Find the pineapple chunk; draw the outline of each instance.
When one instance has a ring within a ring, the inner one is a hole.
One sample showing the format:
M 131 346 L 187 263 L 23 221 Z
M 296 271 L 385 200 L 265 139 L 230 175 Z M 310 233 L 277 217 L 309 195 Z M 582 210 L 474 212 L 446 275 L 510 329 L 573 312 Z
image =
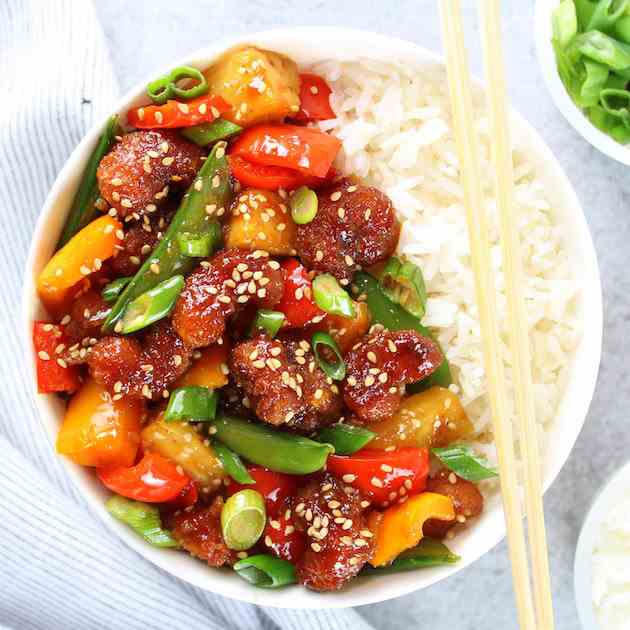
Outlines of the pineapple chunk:
M 293 221 L 288 208 L 276 193 L 264 190 L 250 188 L 243 191 L 233 202 L 229 217 L 224 226 L 224 239 L 226 248 L 237 248 L 249 250 L 264 250 L 273 255 L 283 256 L 295 254 L 296 238 L 296 227 Z
M 370 442 L 370 448 L 386 448 L 390 446 L 442 447 L 459 440 L 464 440 L 472 436 L 474 429 L 458 397 L 446 388 L 435 386 L 427 390 L 404 399 L 394 415 L 383 421 L 368 427 L 378 435 Z
M 251 126 L 259 122 L 280 121 L 300 110 L 300 82 L 296 63 L 280 54 L 251 47 L 230 51 L 204 72 L 209 85 L 210 93 L 223 97 L 232 107 L 232 111 L 223 115 L 225 118 L 243 127 Z
M 189 424 L 177 422 L 166 422 L 160 414 L 156 420 L 144 428 L 141 435 L 143 450 L 151 452 L 156 452 L 179 465 L 190 478 L 195 481 L 204 489 L 214 489 L 219 487 L 225 475 L 222 465 L 212 448 L 194 428 Z

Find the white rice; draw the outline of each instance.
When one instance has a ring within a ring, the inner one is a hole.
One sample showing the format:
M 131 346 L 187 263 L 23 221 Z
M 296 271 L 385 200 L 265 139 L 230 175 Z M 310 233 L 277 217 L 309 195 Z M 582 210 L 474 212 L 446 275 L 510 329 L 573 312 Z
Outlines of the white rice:
M 490 416 L 485 384 L 480 333 L 469 250 L 462 190 L 459 182 L 458 159 L 451 126 L 447 81 L 443 67 L 410 68 L 364 60 L 360 62 L 323 62 L 314 70 L 326 78 L 334 92 L 330 100 L 338 118 L 320 123 L 321 129 L 330 130 L 344 141 L 339 166 L 342 171 L 363 177 L 390 196 L 403 222 L 399 251 L 422 267 L 429 294 L 425 323 L 435 331 L 452 367 L 460 396 L 479 435 L 490 433 Z M 514 156 L 517 211 L 522 241 L 530 340 L 532 344 L 537 419 L 543 427 L 553 419 L 564 389 L 570 354 L 580 338 L 576 313 L 577 283 L 571 275 L 569 261 L 554 214 L 532 164 L 516 148 Z M 478 101 L 477 121 L 484 192 L 492 194 L 487 125 Z M 494 202 L 488 197 L 486 204 L 493 223 L 491 236 L 493 265 L 500 271 L 502 266 Z M 503 278 L 499 273 L 497 282 L 500 293 L 498 301 L 504 348 L 508 333 Z M 506 374 L 510 377 L 510 367 L 506 359 Z

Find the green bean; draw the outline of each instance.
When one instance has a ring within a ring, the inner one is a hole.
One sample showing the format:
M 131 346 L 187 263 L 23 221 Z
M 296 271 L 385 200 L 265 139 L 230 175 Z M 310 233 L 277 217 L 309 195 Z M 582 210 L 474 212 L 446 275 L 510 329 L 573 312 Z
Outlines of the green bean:
M 249 461 L 277 472 L 299 475 L 309 474 L 324 468 L 328 455 L 335 450 L 330 444 L 322 444 L 308 438 L 286 432 L 267 426 L 231 416 L 222 415 L 213 423 L 216 430 L 215 437 L 239 455 Z
M 182 129 L 180 132 L 184 137 L 200 146 L 207 146 L 219 140 L 225 140 L 241 132 L 243 128 L 227 120 L 220 118 L 214 121 L 205 123 Z
M 118 132 L 118 115 L 110 117 L 102 134 L 83 172 L 81 182 L 73 200 L 72 206 L 56 249 L 63 247 L 78 231 L 92 220 L 97 212 L 95 205 L 98 195 L 98 188 L 96 176 L 97 169 L 101 160 L 109 151 Z
M 143 293 L 176 274 L 185 275 L 196 265 L 195 260 L 182 254 L 178 246 L 177 235 L 181 233 L 205 233 L 209 231 L 209 224 L 213 222 L 206 210 L 206 206 L 214 206 L 218 209 L 228 207 L 231 199 L 230 171 L 225 154 L 226 142 L 219 142 L 213 148 L 183 199 L 164 236 L 119 297 L 103 326 L 103 332 L 109 332 L 115 329 L 129 303 Z

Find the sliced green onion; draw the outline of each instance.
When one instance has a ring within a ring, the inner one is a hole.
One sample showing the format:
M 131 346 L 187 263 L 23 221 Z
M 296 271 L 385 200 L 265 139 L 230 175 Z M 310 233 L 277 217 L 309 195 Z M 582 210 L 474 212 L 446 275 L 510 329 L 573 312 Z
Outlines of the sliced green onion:
M 373 439 L 377 434 L 363 427 L 344 423 L 338 423 L 321 429 L 314 438 L 318 441 L 333 444 L 336 454 L 345 455 L 350 455 L 361 449 Z
M 249 549 L 256 543 L 264 531 L 266 520 L 265 500 L 260 493 L 252 489 L 244 489 L 227 498 L 221 512 L 221 524 L 224 541 L 229 548 L 238 551 Z
M 586 30 L 589 23 L 594 12 L 596 5 L 592 0 L 572 0 L 576 10 L 579 30 L 584 31 Z
M 212 221 L 207 224 L 207 231 L 197 233 L 185 232 L 181 232 L 177 234 L 176 238 L 179 250 L 184 256 L 191 257 L 198 257 L 202 258 L 210 256 L 214 251 L 221 239 L 222 233 L 220 224 L 216 221 Z
M 628 0 L 599 0 L 595 5 L 592 15 L 585 30 L 591 31 L 592 30 L 607 32 L 613 28 L 618 19 L 625 14 L 628 3 Z
M 621 144 L 626 144 L 630 143 L 630 128 L 626 124 L 622 124 L 614 127 L 609 130 L 609 135 L 615 140 Z
M 302 186 L 293 193 L 290 199 L 291 214 L 293 219 L 296 224 L 309 224 L 315 217 L 318 210 L 318 199 L 316 193 L 306 186 Z
M 585 56 L 609 67 L 614 70 L 621 70 L 630 67 L 630 46 L 617 41 L 602 32 L 596 31 L 590 31 L 577 36 L 574 43 L 577 49 Z
M 312 284 L 313 297 L 317 306 L 325 312 L 349 318 L 355 318 L 355 310 L 353 301 L 349 294 L 340 286 L 336 278 L 328 272 L 315 277 Z
M 147 93 L 153 102 L 159 105 L 165 104 L 168 100 L 176 97 L 180 99 L 189 100 L 203 95 L 208 92 L 208 84 L 206 78 L 198 69 L 188 66 L 181 66 L 174 69 L 166 75 L 151 82 L 146 86 Z M 177 86 L 177 82 L 185 79 L 192 79 L 198 83 L 188 88 L 181 88 Z
M 264 309 L 259 309 L 253 322 L 252 327 L 252 331 L 263 330 L 271 337 L 275 337 L 283 325 L 285 320 L 285 316 L 283 312 Z
M 585 58 L 584 63 L 586 74 L 585 79 L 580 90 L 580 102 L 581 106 L 585 107 L 597 105 L 600 98 L 600 94 L 608 79 L 609 75 L 609 71 L 608 67 Z
M 476 482 L 491 478 L 498 476 L 497 470 L 489 466 L 485 458 L 475 455 L 468 447 L 454 444 L 447 447 L 430 449 L 431 451 L 443 464 L 457 475 L 462 478 L 472 482 Z
M 600 98 L 602 106 L 608 114 L 624 121 L 630 117 L 630 92 L 625 90 L 613 89 L 605 89 L 600 92 Z
M 573 0 L 563 0 L 552 13 L 552 21 L 553 35 L 562 47 L 566 46 L 578 32 L 578 27 L 576 9 Z
M 148 326 L 167 316 L 172 309 L 184 285 L 184 278 L 180 275 L 176 275 L 162 282 L 139 296 L 130 303 L 126 309 L 121 320 L 122 324 L 120 332 L 127 334 L 135 332 Z
M 235 481 L 240 484 L 252 484 L 256 482 L 251 476 L 239 456 L 228 447 L 219 441 L 213 442 L 213 449 L 215 453 L 220 460 L 226 473 Z
M 459 561 L 460 557 L 453 553 L 442 542 L 428 538 L 423 538 L 419 544 L 414 548 L 402 553 L 389 565 L 374 567 L 367 565 L 362 569 L 361 574 L 372 575 L 381 575 L 407 571 L 416 569 L 453 564 Z
M 346 367 L 338 346 L 330 334 L 319 331 L 312 335 L 311 343 L 316 360 L 320 367 L 328 376 L 334 380 L 343 380 L 346 373 Z M 329 363 L 321 357 L 318 347 L 321 345 L 327 347 L 336 356 L 337 360 L 335 363 Z
M 182 129 L 180 132 L 184 137 L 200 146 L 207 146 L 219 140 L 227 139 L 241 132 L 243 128 L 227 120 L 220 118 L 212 122 L 205 123 Z
M 237 562 L 232 566 L 238 575 L 253 585 L 263 588 L 276 588 L 287 585 L 297 583 L 297 578 L 295 568 L 290 562 L 267 554 L 261 554 L 248 557 Z
M 118 495 L 113 495 L 105 504 L 107 510 L 114 517 L 129 526 L 149 543 L 154 546 L 164 548 L 179 548 L 177 541 L 171 536 L 170 532 L 162 527 L 159 511 L 156 506 L 128 499 Z
M 107 284 L 103 289 L 101 294 L 103 299 L 106 303 L 111 303 L 115 301 L 118 297 L 127 284 L 131 281 L 132 277 L 123 277 L 115 280 Z
M 413 315 L 421 319 L 424 315 L 426 310 L 427 292 L 421 268 L 409 261 L 404 262 L 394 256 L 388 260 L 380 275 L 380 282 L 383 288 L 383 292 L 393 301 L 399 304 Z
M 88 224 L 97 213 L 95 205 L 98 195 L 98 189 L 96 173 L 101 160 L 111 147 L 119 130 L 118 123 L 118 115 L 110 117 L 102 134 L 83 172 L 79 187 L 73 200 L 70 212 L 57 245 L 57 249 L 62 247 L 83 227 Z
M 176 389 L 169 397 L 169 402 L 164 417 L 166 421 L 211 421 L 215 419 L 219 396 L 217 391 L 206 387 L 198 386 L 189 386 Z
M 629 14 L 622 17 L 615 23 L 614 28 L 614 34 L 616 38 L 626 44 L 630 44 L 630 14 Z

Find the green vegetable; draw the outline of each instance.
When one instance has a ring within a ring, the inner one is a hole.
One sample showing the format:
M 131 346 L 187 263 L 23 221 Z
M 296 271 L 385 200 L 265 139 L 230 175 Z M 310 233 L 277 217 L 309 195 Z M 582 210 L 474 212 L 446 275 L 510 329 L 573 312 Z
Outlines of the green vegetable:
M 582 54 L 591 59 L 607 66 L 614 70 L 622 70 L 630 67 L 630 46 L 617 41 L 609 36 L 599 31 L 590 31 L 577 36 L 574 43 L 576 47 Z
M 309 224 L 315 217 L 318 210 L 318 199 L 316 193 L 306 186 L 302 186 L 293 193 L 290 199 L 291 214 L 293 219 L 296 224 Z
M 217 391 L 203 386 L 189 386 L 179 388 L 171 393 L 166 411 L 164 417 L 167 422 L 178 421 L 211 421 L 215 419 L 219 396 Z
M 91 155 L 83 172 L 80 184 L 74 198 L 70 212 L 57 245 L 57 249 L 63 247 L 79 230 L 90 222 L 98 212 L 95 206 L 98 195 L 98 187 L 96 177 L 97 168 L 101 160 L 109 151 L 118 132 L 118 115 L 109 118 L 104 131 Z
M 628 4 L 628 0 L 599 0 L 596 4 L 593 12 L 585 30 L 589 31 L 594 30 L 605 32 L 611 31 L 618 20 L 625 14 Z
M 399 304 L 413 315 L 420 319 L 424 316 L 426 309 L 427 293 L 422 271 L 418 266 L 411 262 L 403 262 L 395 256 L 388 260 L 379 277 L 383 291 L 388 298 L 394 302 Z
M 181 254 L 187 257 L 195 257 L 204 258 L 210 256 L 221 241 L 222 233 L 220 224 L 216 221 L 205 224 L 206 231 L 194 233 L 184 232 L 177 234 L 177 243 Z
M 591 19 L 596 7 L 596 2 L 589 0 L 573 0 L 577 16 L 578 26 L 581 31 L 585 31 Z
M 179 544 L 171 535 L 169 531 L 162 527 L 159 511 L 156 506 L 128 499 L 118 495 L 113 495 L 105 504 L 107 510 L 114 517 L 129 526 L 149 543 L 154 546 L 162 548 L 178 548 Z
M 384 566 L 374 567 L 367 565 L 362 569 L 361 574 L 372 575 L 381 575 L 394 573 L 429 567 L 453 564 L 459 561 L 460 557 L 454 554 L 441 542 L 428 538 L 423 538 L 419 544 L 414 548 L 401 553 L 391 564 Z
M 386 296 L 377 280 L 372 276 L 364 272 L 358 272 L 354 278 L 354 286 L 358 294 L 365 295 L 372 318 L 372 323 L 377 323 L 392 331 L 401 330 L 414 330 L 425 336 L 435 340 L 429 329 L 422 325 L 419 319 L 413 316 L 400 305 L 392 301 Z M 407 392 L 416 393 L 433 386 L 448 387 L 452 382 L 450 367 L 445 355 L 442 364 L 428 377 L 407 387 Z
M 317 434 L 315 439 L 320 442 L 325 442 L 331 444 L 334 448 L 336 454 L 345 455 L 350 455 L 361 449 L 373 439 L 377 434 L 363 427 L 342 423 L 338 423 L 321 429 Z
M 578 23 L 575 4 L 574 6 L 573 0 L 563 0 L 552 13 L 552 26 L 554 39 L 558 41 L 561 47 L 565 47 L 575 36 L 578 31 Z
M 121 292 L 125 287 L 132 279 L 132 277 L 121 277 L 107 284 L 104 288 L 101 293 L 103 300 L 107 303 L 112 303 L 117 299 Z
M 220 118 L 212 122 L 204 123 L 194 126 L 181 129 L 180 133 L 189 140 L 200 146 L 207 146 L 219 140 L 225 140 L 241 132 L 243 128 L 229 121 Z
M 276 588 L 287 585 L 296 583 L 297 579 L 294 566 L 288 561 L 266 554 L 260 554 L 243 559 L 234 564 L 233 568 L 239 576 L 246 580 L 251 584 L 263 588 Z
M 276 336 L 285 321 L 285 316 L 283 312 L 264 309 L 259 309 L 253 322 L 252 327 L 252 332 L 259 330 L 264 330 L 272 338 Z
M 202 234 L 209 231 L 208 224 L 215 222 L 206 212 L 206 206 L 214 205 L 218 208 L 228 208 L 231 198 L 231 188 L 228 163 L 225 156 L 226 142 L 218 142 L 213 148 L 184 197 L 164 236 L 119 297 L 103 326 L 104 333 L 115 330 L 128 304 L 138 296 L 176 274 L 185 275 L 196 265 L 195 260 L 182 254 L 177 244 L 177 235 L 181 233 Z
M 192 99 L 203 95 L 208 92 L 208 84 L 206 79 L 202 73 L 197 69 L 189 66 L 181 66 L 174 69 L 166 75 L 151 82 L 147 85 L 147 94 L 155 104 L 161 105 L 165 104 L 167 100 L 175 98 L 186 100 Z M 181 88 L 177 86 L 177 81 L 192 79 L 198 83 L 188 88 Z
M 467 447 L 462 445 L 453 444 L 446 447 L 431 449 L 432 454 L 436 456 L 443 464 L 457 475 L 462 478 L 472 482 L 477 482 L 498 476 L 496 469 L 489 467 L 487 462 L 484 458 L 477 456 Z
M 239 456 L 228 447 L 219 441 L 213 442 L 213 449 L 215 453 L 220 460 L 226 473 L 239 484 L 252 484 L 256 482 L 251 476 Z
M 355 310 L 353 301 L 346 291 L 341 287 L 335 277 L 328 273 L 316 275 L 312 283 L 312 288 L 314 300 L 319 308 L 328 313 L 342 316 L 348 318 L 355 318 Z
M 334 380 L 344 380 L 346 372 L 346 366 L 338 346 L 330 334 L 319 331 L 313 334 L 311 342 L 312 347 L 315 358 L 319 366 L 325 373 L 328 376 Z M 329 351 L 335 355 L 337 360 L 333 363 L 330 363 L 320 355 L 319 345 L 325 346 Z
M 617 39 L 626 44 L 630 44 L 630 15 L 625 15 L 615 22 L 614 29 L 614 35 Z
M 335 450 L 330 444 L 322 444 L 311 439 L 239 418 L 224 415 L 219 417 L 214 424 L 216 430 L 215 437 L 239 455 L 250 462 L 266 467 L 277 472 L 299 475 L 304 475 L 312 473 L 323 468 L 329 454 Z
M 120 331 L 124 334 L 133 333 L 154 323 L 167 316 L 172 309 L 184 285 L 184 278 L 179 274 L 162 282 L 139 296 L 129 303 L 122 317 Z
M 584 107 L 597 105 L 600 98 L 600 94 L 608 79 L 609 75 L 609 69 L 605 66 L 596 62 L 587 59 L 584 62 L 586 72 L 586 76 L 580 90 L 580 104 Z
M 225 544 L 231 549 L 238 551 L 249 549 L 256 543 L 264 531 L 266 520 L 265 500 L 260 493 L 252 489 L 246 489 L 238 492 L 228 498 L 223 506 L 220 517 L 223 537 Z
M 600 95 L 602 107 L 610 115 L 621 120 L 625 125 L 630 126 L 630 92 L 625 90 L 611 89 L 603 89 Z

